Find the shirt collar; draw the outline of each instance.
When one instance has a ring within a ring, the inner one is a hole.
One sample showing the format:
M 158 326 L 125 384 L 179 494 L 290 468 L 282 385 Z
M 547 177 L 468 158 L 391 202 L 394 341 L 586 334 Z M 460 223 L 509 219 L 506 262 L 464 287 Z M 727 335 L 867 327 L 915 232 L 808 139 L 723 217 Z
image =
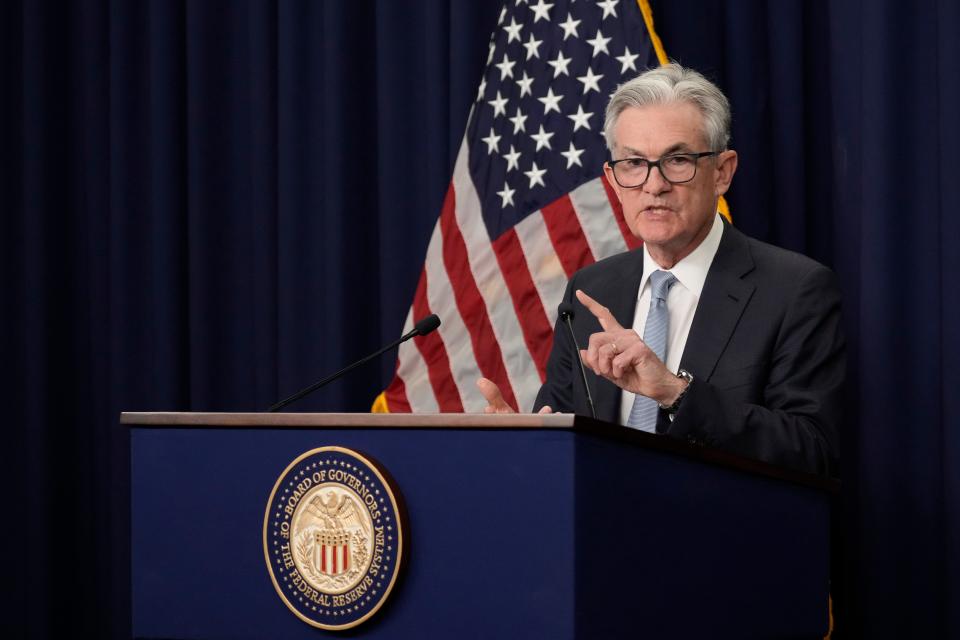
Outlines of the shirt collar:
M 705 238 L 691 253 L 681 260 L 669 270 L 683 287 L 699 298 L 702 292 L 707 274 L 719 247 L 724 227 L 721 217 L 718 213 L 714 219 L 713 225 Z M 647 286 L 650 276 L 654 271 L 663 269 L 652 259 L 645 244 L 643 248 L 644 258 L 644 272 L 638 292 L 638 300 Z

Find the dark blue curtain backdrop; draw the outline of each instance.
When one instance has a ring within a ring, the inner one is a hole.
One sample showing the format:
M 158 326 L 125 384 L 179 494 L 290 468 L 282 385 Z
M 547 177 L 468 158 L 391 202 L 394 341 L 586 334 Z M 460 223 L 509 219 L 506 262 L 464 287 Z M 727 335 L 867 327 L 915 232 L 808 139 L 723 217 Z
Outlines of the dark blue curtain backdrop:
M 338 2 L 21 1 L 0 3 L 0 194 L 1 368 L 6 439 L 3 459 L 7 504 L 4 635 L 37 637 L 128 636 L 128 438 L 117 422 L 120 410 L 258 410 L 400 334 L 499 12 L 499 2 L 424 1 Z M 851 354 L 834 593 L 847 637 L 960 638 L 960 405 L 951 390 L 960 387 L 959 303 L 960 225 L 953 210 L 960 181 L 960 11 L 953 1 L 652 1 L 667 54 L 714 77 L 732 99 L 740 168 L 729 198 L 736 225 L 757 237 L 804 252 L 834 267 L 843 282 Z M 391 376 L 390 356 L 296 405 L 301 410 L 363 411 Z

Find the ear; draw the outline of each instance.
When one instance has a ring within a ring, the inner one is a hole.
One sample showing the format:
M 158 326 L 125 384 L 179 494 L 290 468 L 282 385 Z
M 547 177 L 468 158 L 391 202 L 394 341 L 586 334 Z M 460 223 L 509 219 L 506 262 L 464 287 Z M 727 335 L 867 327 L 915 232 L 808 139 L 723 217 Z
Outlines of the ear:
M 608 182 L 614 190 L 621 204 L 623 203 L 623 196 L 620 185 L 616 181 L 613 174 L 613 171 L 608 162 L 604 162 L 604 172 Z
M 727 150 L 722 152 L 718 155 L 715 170 L 715 180 L 716 194 L 718 197 L 724 195 L 728 190 L 738 165 L 738 156 L 736 152 L 732 150 Z

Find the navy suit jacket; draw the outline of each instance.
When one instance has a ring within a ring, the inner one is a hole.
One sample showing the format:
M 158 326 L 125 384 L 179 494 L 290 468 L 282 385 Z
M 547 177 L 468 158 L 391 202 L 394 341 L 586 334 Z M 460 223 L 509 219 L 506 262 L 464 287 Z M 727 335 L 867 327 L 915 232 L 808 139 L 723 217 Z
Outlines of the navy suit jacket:
M 834 475 L 839 456 L 838 437 L 845 369 L 845 344 L 841 327 L 839 286 L 832 271 L 807 257 L 752 239 L 724 222 L 724 232 L 701 295 L 680 364 L 694 377 L 672 422 L 663 410 L 658 420 L 658 432 L 787 467 L 825 475 Z M 612 256 L 579 271 L 571 278 L 563 298 L 574 306 L 573 329 L 579 344 L 585 347 L 591 334 L 602 330 L 598 322 L 572 293 L 579 288 L 610 309 L 622 327 L 632 326 L 643 267 L 643 249 Z M 557 323 L 545 381 L 536 400 L 534 411 L 547 404 L 555 411 L 591 415 L 568 330 Z M 619 423 L 620 388 L 587 369 L 587 376 L 599 420 Z

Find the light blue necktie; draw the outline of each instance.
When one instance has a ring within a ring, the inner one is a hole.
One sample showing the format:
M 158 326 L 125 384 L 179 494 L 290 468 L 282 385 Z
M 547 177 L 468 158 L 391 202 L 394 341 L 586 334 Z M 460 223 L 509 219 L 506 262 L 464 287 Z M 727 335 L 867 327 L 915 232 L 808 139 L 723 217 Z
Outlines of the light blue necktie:
M 673 274 L 667 271 L 658 270 L 651 273 L 650 280 L 652 289 L 649 310 L 644 328 L 643 341 L 657 356 L 660 360 L 665 362 L 669 320 L 666 298 L 670 288 L 677 280 Z M 649 432 L 655 432 L 658 414 L 658 404 L 655 400 L 638 394 L 635 398 L 627 423 L 629 427 Z

